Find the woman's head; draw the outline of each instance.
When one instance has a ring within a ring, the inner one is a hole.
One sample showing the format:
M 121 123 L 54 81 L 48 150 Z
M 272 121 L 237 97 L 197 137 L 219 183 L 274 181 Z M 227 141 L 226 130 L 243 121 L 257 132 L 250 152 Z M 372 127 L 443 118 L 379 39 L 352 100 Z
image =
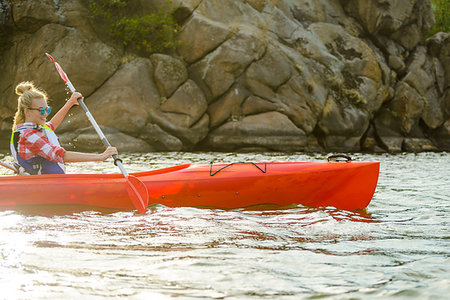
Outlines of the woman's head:
M 15 91 L 18 96 L 18 106 L 17 111 L 15 115 L 13 129 L 14 130 L 16 125 L 25 122 L 33 122 L 39 124 L 43 124 L 48 113 L 41 114 L 39 110 L 41 108 L 47 108 L 47 94 L 43 91 L 35 87 L 32 82 L 20 82 L 16 87 Z

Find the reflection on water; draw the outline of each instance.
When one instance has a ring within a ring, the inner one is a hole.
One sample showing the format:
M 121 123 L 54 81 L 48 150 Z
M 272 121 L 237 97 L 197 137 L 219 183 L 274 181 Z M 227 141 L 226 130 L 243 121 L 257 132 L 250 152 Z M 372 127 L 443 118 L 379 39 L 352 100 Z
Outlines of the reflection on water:
M 215 298 L 222 299 L 347 299 L 351 298 L 370 299 L 443 299 L 450 293 L 450 222 L 449 218 L 450 208 L 450 155 L 443 153 L 424 153 L 420 154 L 377 155 L 361 154 L 352 155 L 358 160 L 381 161 L 380 181 L 374 198 L 366 211 L 349 212 L 332 208 L 284 207 L 257 206 L 243 209 L 227 210 L 200 208 L 170 208 L 159 205 L 153 205 L 144 216 L 133 212 L 84 207 L 55 206 L 11 208 L 0 211 L 0 287 L 6 299 L 67 298 L 100 299 L 113 297 L 137 299 L 169 299 L 177 297 L 181 299 Z M 153 153 L 145 155 L 137 154 L 124 156 L 124 165 L 132 172 L 166 167 L 183 163 L 196 163 L 250 161 L 306 161 L 323 160 L 327 155 L 282 154 L 180 153 Z M 69 165 L 70 173 L 118 172 L 110 162 Z

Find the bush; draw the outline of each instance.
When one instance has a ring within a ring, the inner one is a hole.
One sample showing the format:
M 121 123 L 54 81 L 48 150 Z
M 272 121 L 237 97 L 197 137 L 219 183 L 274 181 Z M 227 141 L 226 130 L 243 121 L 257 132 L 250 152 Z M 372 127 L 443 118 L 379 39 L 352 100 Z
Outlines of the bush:
M 433 35 L 438 32 L 450 32 L 450 0 L 433 0 L 432 3 L 432 7 L 435 18 L 436 23 L 435 24 L 431 29 L 427 36 L 429 37 Z
M 122 0 L 89 0 L 89 8 L 94 15 L 103 18 L 106 22 L 110 33 L 124 45 L 132 48 L 141 53 L 146 54 L 158 52 L 165 52 L 176 49 L 180 43 L 176 38 L 176 34 L 180 31 L 180 27 L 172 17 L 177 7 L 167 12 L 160 8 L 155 12 L 139 16 L 132 13 L 128 1 Z

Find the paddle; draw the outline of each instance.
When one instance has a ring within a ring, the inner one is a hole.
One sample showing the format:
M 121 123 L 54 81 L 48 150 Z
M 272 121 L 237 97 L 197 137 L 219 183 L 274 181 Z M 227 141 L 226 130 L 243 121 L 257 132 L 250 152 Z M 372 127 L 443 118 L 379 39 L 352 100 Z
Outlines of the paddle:
M 126 180 L 127 186 L 127 191 L 130 198 L 133 204 L 140 213 L 145 213 L 148 203 L 148 191 L 144 183 L 137 178 L 132 175 L 129 175 L 125 169 L 122 164 L 122 160 L 117 155 L 113 155 L 115 165 L 119 167 Z M 93 117 L 85 104 L 83 98 L 79 98 L 78 101 L 81 106 L 85 112 L 88 118 L 91 123 L 105 146 L 107 147 L 111 146 L 109 142 L 106 138 L 102 131 Z M 61 67 L 53 58 L 50 54 L 46 53 L 47 57 L 52 61 L 56 68 L 60 76 L 72 93 L 76 91 L 74 87 L 70 81 L 68 77 Z
M 8 164 L 0 161 L 0 166 L 2 166 L 13 171 L 18 174 L 19 172 L 15 167 Z

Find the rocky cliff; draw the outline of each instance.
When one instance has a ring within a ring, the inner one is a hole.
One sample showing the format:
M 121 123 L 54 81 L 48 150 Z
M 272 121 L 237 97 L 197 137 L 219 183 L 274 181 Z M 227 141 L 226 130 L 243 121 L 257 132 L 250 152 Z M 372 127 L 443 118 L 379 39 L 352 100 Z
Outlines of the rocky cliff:
M 98 30 L 98 21 L 89 10 L 85 0 L 1 0 L 0 5 L 0 128 L 4 145 L 8 143 L 12 119 L 17 103 L 14 86 L 21 81 L 32 80 L 48 92 L 55 108 L 60 107 L 68 95 L 60 78 L 43 53 L 48 52 L 62 65 L 77 89 L 86 96 L 86 103 L 99 124 L 103 126 L 112 143 L 122 151 L 165 151 L 198 150 L 236 151 L 245 150 L 294 151 L 450 151 L 450 34 L 441 32 L 424 41 L 424 37 L 434 23 L 430 0 L 196 0 L 174 1 L 182 29 L 177 38 L 182 42 L 176 53 L 141 56 L 133 54 Z M 62 142 L 68 149 L 95 150 L 102 147 L 81 108 L 73 108 L 70 115 L 58 130 Z M 147 11 L 166 5 L 166 1 L 133 0 L 136 10 Z

